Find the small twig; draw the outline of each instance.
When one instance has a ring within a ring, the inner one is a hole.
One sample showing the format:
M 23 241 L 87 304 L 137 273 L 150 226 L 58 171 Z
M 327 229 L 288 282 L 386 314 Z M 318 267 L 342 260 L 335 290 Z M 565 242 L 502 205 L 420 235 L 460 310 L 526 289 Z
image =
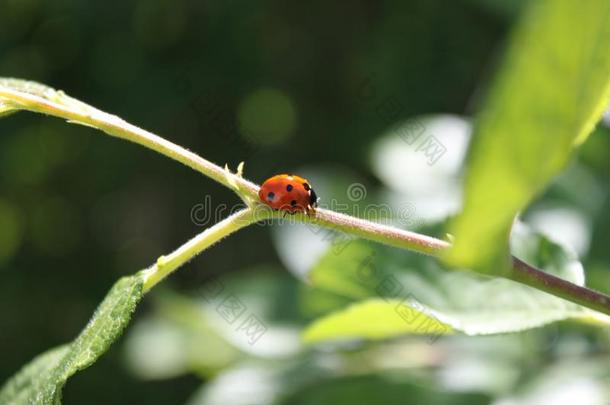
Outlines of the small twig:
M 156 263 L 150 267 L 145 272 L 143 288 L 145 292 L 149 290 L 166 277 L 178 268 L 215 243 L 234 232 L 249 225 L 265 218 L 250 208 L 246 208 L 230 216 L 199 234 L 168 255 L 159 257 Z
M 536 288 L 567 300 L 598 311 L 610 315 L 610 296 L 592 289 L 575 284 L 538 269 L 513 256 L 512 259 L 512 267 L 506 277 L 510 279 Z
M 43 97 L 5 87 L 0 85 L 0 100 L 17 108 L 50 115 L 65 119 L 72 122 L 100 129 L 108 134 L 137 143 L 178 161 L 235 191 L 251 207 L 224 220 L 205 231 L 169 255 L 163 256 L 149 269 L 145 289 L 150 289 L 166 276 L 200 252 L 219 240 L 233 232 L 262 219 L 274 217 L 273 213 L 262 214 L 257 208 L 262 207 L 257 198 L 258 186 L 161 137 L 126 122 L 118 117 L 103 112 L 57 92 L 58 97 L 65 97 L 71 102 L 64 104 Z M 451 246 L 448 242 L 412 232 L 372 222 L 319 208 L 313 217 L 301 213 L 294 217 L 301 221 L 312 223 L 338 231 L 392 246 L 438 257 Z M 499 275 L 519 282 L 600 312 L 610 315 L 610 296 L 569 282 L 535 268 L 518 259 L 513 257 L 511 270 L 506 274 Z
M 116 116 L 109 114 L 83 103 L 79 106 L 65 105 L 31 94 L 0 86 L 0 98 L 5 100 L 19 109 L 45 114 L 65 119 L 71 122 L 99 129 L 112 136 L 128 140 L 146 147 L 175 160 L 201 173 L 227 187 L 236 191 L 238 195 L 248 203 L 257 197 L 258 186 L 232 173 L 188 150 L 161 137 L 131 124 Z M 239 187 L 237 191 L 235 185 Z
M 317 209 L 315 217 L 310 217 L 302 214 L 301 219 L 305 221 L 314 223 L 328 228 L 364 238 L 391 246 L 436 256 L 444 249 L 450 247 L 449 243 L 435 238 L 410 231 L 365 220 L 347 215 L 324 209 Z
M 445 241 L 408 231 L 367 221 L 331 211 L 318 209 L 315 219 L 302 214 L 302 220 L 361 237 L 391 246 L 410 250 L 434 256 L 439 256 L 452 245 Z M 610 315 L 610 296 L 592 289 L 575 284 L 538 269 L 511 255 L 512 264 L 507 273 L 502 276 L 581 305 L 601 312 Z

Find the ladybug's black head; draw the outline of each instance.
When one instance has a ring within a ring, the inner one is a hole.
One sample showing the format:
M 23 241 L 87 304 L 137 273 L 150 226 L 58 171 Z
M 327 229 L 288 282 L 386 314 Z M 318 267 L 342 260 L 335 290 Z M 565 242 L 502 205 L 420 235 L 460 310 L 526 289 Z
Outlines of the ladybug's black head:
M 318 198 L 314 190 L 310 188 L 310 192 L 309 203 L 311 207 L 316 207 L 318 204 Z

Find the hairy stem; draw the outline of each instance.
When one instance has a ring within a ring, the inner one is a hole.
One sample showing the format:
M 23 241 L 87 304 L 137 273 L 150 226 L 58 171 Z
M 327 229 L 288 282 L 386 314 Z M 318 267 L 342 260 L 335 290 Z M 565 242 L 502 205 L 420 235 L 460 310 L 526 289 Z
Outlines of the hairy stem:
M 99 129 L 110 135 L 139 144 L 177 161 L 234 190 L 248 203 L 256 198 L 258 186 L 232 173 L 188 150 L 161 137 L 131 124 L 116 116 L 104 112 L 65 96 L 60 94 L 59 99 L 64 98 L 71 103 L 62 103 L 46 98 L 0 86 L 0 99 L 7 101 L 16 108 L 45 114 L 65 119 L 70 122 L 92 127 Z
M 408 231 L 371 222 L 331 211 L 319 209 L 314 219 L 303 214 L 301 219 L 306 222 L 311 222 L 331 229 L 358 236 L 374 241 L 395 247 L 406 249 L 434 256 L 439 256 L 452 245 L 445 241 Z M 502 276 L 581 305 L 601 312 L 610 315 L 610 296 L 592 289 L 580 286 L 545 272 L 532 266 L 513 256 L 512 264 L 507 273 Z
M 512 257 L 512 267 L 509 273 L 506 277 L 512 280 L 534 287 L 538 289 L 581 305 L 601 312 L 610 315 L 610 296 L 592 289 L 580 286 L 540 270 L 526 263 L 515 257 Z
M 214 243 L 233 232 L 262 219 L 276 217 L 278 213 L 271 213 L 267 210 L 262 210 L 268 214 L 261 214 L 262 205 L 257 202 L 258 186 L 206 160 L 194 153 L 156 135 L 126 122 L 118 117 L 103 112 L 51 89 L 47 89 L 43 94 L 21 91 L 0 85 L 0 101 L 16 109 L 21 109 L 51 115 L 84 125 L 100 129 L 108 134 L 137 143 L 178 161 L 235 191 L 250 207 L 231 216 L 203 232 L 169 255 L 163 256 L 148 271 L 144 290 L 148 290 L 177 268 Z M 392 246 L 434 256 L 438 256 L 450 246 L 448 242 L 423 235 L 375 223 L 327 210 L 319 209 L 313 217 L 302 214 L 294 216 L 297 220 L 311 223 L 342 232 Z M 544 272 L 523 262 L 517 258 L 513 258 L 511 271 L 503 276 L 581 305 L 610 315 L 610 296 L 566 281 Z
M 145 293 L 178 268 L 215 243 L 234 232 L 264 218 L 256 214 L 254 210 L 246 208 L 230 216 L 199 234 L 168 255 L 159 257 L 156 263 L 150 267 L 145 271 L 144 282 Z
M 306 215 L 302 215 L 304 221 L 311 222 L 321 226 L 345 233 L 364 238 L 391 246 L 415 251 L 420 253 L 432 255 L 438 255 L 442 249 L 450 247 L 449 243 L 435 238 L 398 228 L 377 223 L 328 210 L 322 209 L 317 209 L 315 217 L 309 217 Z

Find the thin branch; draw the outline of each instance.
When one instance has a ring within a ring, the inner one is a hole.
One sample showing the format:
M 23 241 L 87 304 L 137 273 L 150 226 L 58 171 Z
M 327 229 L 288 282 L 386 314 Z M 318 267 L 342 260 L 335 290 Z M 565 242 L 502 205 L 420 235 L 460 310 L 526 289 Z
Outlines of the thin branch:
M 311 222 L 328 228 L 395 247 L 411 250 L 424 254 L 437 255 L 444 249 L 451 247 L 448 242 L 410 231 L 365 220 L 347 215 L 324 209 L 317 209 L 315 217 L 302 216 L 303 221 Z
M 349 234 L 355 235 L 391 246 L 410 250 L 438 257 L 452 245 L 445 241 L 408 231 L 371 222 L 331 211 L 318 209 L 314 219 L 303 214 L 300 219 L 306 222 L 310 222 Z M 511 255 L 512 264 L 507 273 L 502 276 L 581 305 L 601 312 L 610 315 L 610 296 L 598 291 L 572 283 L 536 268 Z
M 194 153 L 156 135 L 126 122 L 118 117 L 103 112 L 51 89 L 53 97 L 35 95 L 27 92 L 19 91 L 0 85 L 0 101 L 17 109 L 22 109 L 54 116 L 76 123 L 97 128 L 111 135 L 137 143 L 178 161 L 235 191 L 252 208 L 237 213 L 205 231 L 168 256 L 160 258 L 156 264 L 150 268 L 146 288 L 149 289 L 185 262 L 223 237 L 258 220 L 265 219 L 259 213 L 262 207 L 257 198 L 258 186 L 206 160 Z M 327 210 L 320 209 L 312 216 L 301 214 L 294 216 L 300 221 L 313 223 L 327 228 L 392 246 L 438 257 L 451 246 L 448 242 L 412 232 L 375 223 Z M 502 276 L 552 294 L 578 304 L 610 315 L 610 296 L 569 282 L 535 268 L 513 257 L 511 271 Z M 266 217 L 273 217 L 277 214 L 270 214 Z
M 168 255 L 159 257 L 156 263 L 145 271 L 144 282 L 145 293 L 178 268 L 215 243 L 234 232 L 265 218 L 263 218 L 250 208 L 246 208 L 230 216 L 199 234 Z
M 163 138 L 129 123 L 118 117 L 99 110 L 84 103 L 79 102 L 60 93 L 58 97 L 65 97 L 71 103 L 62 103 L 32 94 L 7 88 L 0 85 L 0 98 L 19 109 L 45 114 L 68 120 L 69 122 L 97 128 L 112 136 L 120 138 L 139 144 L 175 160 L 236 191 L 248 203 L 257 197 L 258 186 L 230 172 L 186 149 Z
M 510 279 L 536 288 L 567 300 L 598 311 L 610 315 L 610 296 L 595 290 L 575 284 L 538 269 L 513 256 L 512 259 L 512 267 L 509 273 L 506 277 Z

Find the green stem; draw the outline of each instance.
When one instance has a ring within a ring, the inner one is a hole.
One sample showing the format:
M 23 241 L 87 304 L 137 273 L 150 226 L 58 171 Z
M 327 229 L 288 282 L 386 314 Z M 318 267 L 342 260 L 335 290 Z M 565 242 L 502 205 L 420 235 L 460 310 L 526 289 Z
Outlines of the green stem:
M 110 135 L 139 144 L 177 161 L 201 173 L 227 187 L 236 191 L 241 198 L 248 204 L 257 199 L 258 186 L 230 172 L 186 149 L 163 138 L 129 123 L 116 116 L 104 112 L 66 96 L 59 92 L 53 97 L 65 102 L 60 103 L 50 99 L 0 86 L 0 98 L 8 101 L 16 108 L 49 115 L 65 119 L 70 122 L 92 127 L 99 129 Z
M 424 235 L 390 226 L 372 222 L 362 219 L 324 209 L 318 209 L 315 216 L 301 215 L 301 219 L 306 222 L 311 222 L 327 228 L 364 238 L 398 248 L 406 249 L 429 255 L 438 256 L 442 250 L 451 246 L 448 242 Z
M 100 129 L 108 134 L 137 143 L 178 161 L 209 177 L 234 191 L 248 204 L 249 208 L 231 216 L 203 232 L 169 255 L 160 257 L 156 264 L 146 270 L 145 290 L 147 291 L 180 266 L 214 243 L 233 232 L 262 219 L 276 217 L 281 214 L 271 212 L 258 202 L 258 186 L 204 159 L 196 154 L 158 136 L 128 123 L 118 117 L 108 114 L 69 97 L 62 93 L 48 88 L 42 94 L 18 90 L 0 85 L 0 101 L 11 107 L 51 115 L 84 125 Z M 392 246 L 438 257 L 451 246 L 448 242 L 423 235 L 375 223 L 320 208 L 315 215 L 298 214 L 293 217 L 302 222 L 308 222 L 349 234 Z M 598 311 L 610 315 L 610 296 L 560 279 L 513 258 L 512 267 L 509 273 L 502 276 Z
M 326 210 L 318 210 L 315 217 L 310 217 L 306 215 L 301 215 L 301 220 L 321 225 L 335 230 L 354 235 L 391 246 L 414 251 L 438 257 L 452 245 L 448 242 L 412 232 L 371 222 Z M 513 256 L 512 264 L 507 273 L 501 276 L 538 289 L 597 311 L 610 315 L 610 296 L 592 289 L 577 285 L 536 268 Z
M 255 210 L 247 208 L 230 216 L 199 234 L 168 255 L 159 257 L 156 263 L 147 269 L 144 276 L 144 291 L 145 293 L 178 268 L 215 243 L 238 230 L 265 218 L 257 215 Z
M 551 274 L 542 271 L 526 263 L 515 257 L 513 257 L 510 271 L 506 278 L 531 286 L 556 296 L 606 314 L 610 316 L 610 296 L 592 289 L 574 284 Z

